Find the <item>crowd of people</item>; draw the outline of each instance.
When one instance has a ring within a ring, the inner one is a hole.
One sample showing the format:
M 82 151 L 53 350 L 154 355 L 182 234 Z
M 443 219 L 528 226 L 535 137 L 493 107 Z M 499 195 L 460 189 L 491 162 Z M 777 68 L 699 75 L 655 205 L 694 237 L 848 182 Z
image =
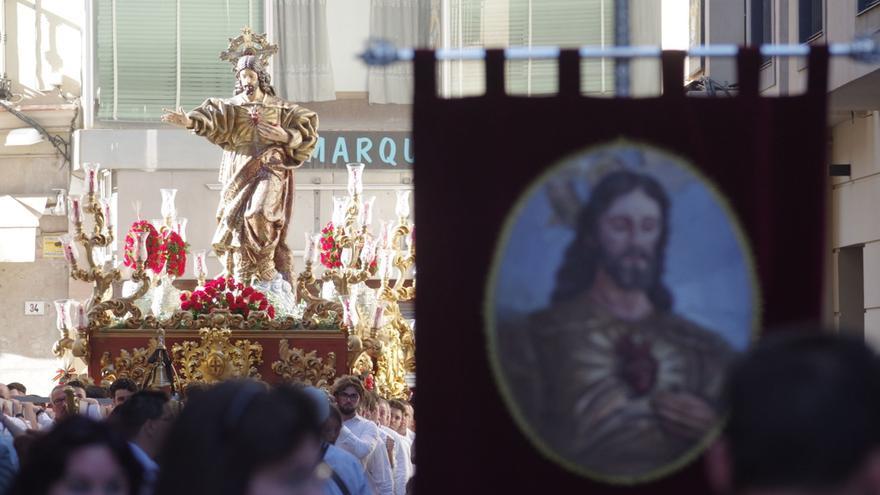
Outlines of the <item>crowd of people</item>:
M 129 495 L 170 494 L 235 494 L 272 495 L 276 494 L 403 495 L 411 493 L 415 465 L 413 408 L 407 401 L 382 399 L 354 376 L 342 376 L 329 391 L 313 387 L 287 384 L 271 387 L 261 381 L 243 380 L 188 387 L 180 397 L 165 390 L 141 390 L 133 381 L 120 377 L 107 390 L 72 380 L 53 389 L 47 403 L 41 404 L 19 383 L 0 384 L 0 495 L 124 494 Z
M 21 383 L 0 385 L 2 408 L 0 432 L 0 495 L 124 494 L 129 495 L 161 494 L 214 495 L 335 494 L 350 495 L 379 494 L 403 495 L 412 493 L 415 462 L 413 408 L 406 402 L 378 397 L 354 376 L 343 376 L 328 390 L 296 385 L 269 386 L 258 381 L 233 381 L 188 388 L 181 402 L 161 391 L 139 390 L 131 380 L 119 379 L 110 388 L 108 406 L 89 396 L 102 393 L 74 381 L 55 388 L 46 407 L 34 403 Z M 862 341 L 814 331 L 768 337 L 735 361 L 725 376 L 724 406 L 729 416 L 725 426 L 704 455 L 706 480 L 717 495 L 820 495 L 880 493 L 880 358 Z

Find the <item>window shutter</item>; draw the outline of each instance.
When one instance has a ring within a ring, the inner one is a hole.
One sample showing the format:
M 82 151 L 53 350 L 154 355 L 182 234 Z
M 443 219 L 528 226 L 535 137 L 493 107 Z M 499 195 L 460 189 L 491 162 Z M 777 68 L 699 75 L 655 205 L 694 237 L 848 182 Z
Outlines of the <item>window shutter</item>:
M 446 40 L 445 46 L 452 48 L 480 47 L 540 46 L 576 47 L 584 45 L 609 46 L 613 44 L 614 34 L 613 0 L 449 0 Z M 558 65 L 556 60 L 528 60 L 507 62 L 506 84 L 508 92 L 514 94 L 552 94 L 558 90 Z M 452 61 L 440 65 L 452 68 L 444 81 L 444 94 L 451 96 L 463 96 L 483 93 L 484 87 L 484 67 L 482 62 L 470 62 Z M 613 91 L 613 63 L 611 59 L 599 60 L 590 59 L 582 61 L 582 89 L 587 93 Z
M 229 64 L 218 59 L 219 52 L 227 48 L 229 38 L 238 35 L 242 27 L 249 25 L 259 33 L 263 28 L 263 0 L 228 0 L 221 6 L 214 0 L 153 0 L 149 2 L 136 2 L 112 0 L 96 0 L 96 87 L 100 97 L 99 120 L 137 121 L 158 122 L 164 108 L 174 108 L 178 104 L 188 109 L 198 105 L 208 96 L 231 96 L 234 83 Z

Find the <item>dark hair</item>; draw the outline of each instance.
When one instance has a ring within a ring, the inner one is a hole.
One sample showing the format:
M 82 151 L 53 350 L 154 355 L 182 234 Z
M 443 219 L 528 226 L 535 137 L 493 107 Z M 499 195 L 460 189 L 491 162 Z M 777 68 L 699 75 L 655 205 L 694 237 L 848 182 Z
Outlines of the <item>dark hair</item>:
M 128 378 L 122 377 L 124 378 L 119 378 L 112 383 L 109 388 L 109 394 L 110 398 L 115 399 L 115 392 L 118 390 L 126 390 L 135 393 L 139 391 L 137 384 L 132 380 Z
M 27 393 L 26 388 L 23 384 L 16 382 L 11 382 L 6 385 L 9 390 L 16 390 L 22 393 L 22 394 L 26 394 Z
M 228 381 L 201 392 L 190 400 L 169 433 L 168 439 L 159 456 L 162 467 L 155 493 L 165 494 L 185 494 L 238 495 L 245 492 L 251 478 L 259 469 L 283 459 L 309 439 L 318 442 L 320 429 L 313 401 L 302 391 L 283 386 L 268 391 L 264 385 L 250 381 Z
M 163 414 L 165 405 L 169 400 L 163 392 L 155 391 L 140 391 L 130 396 L 125 402 L 114 409 L 108 420 L 126 439 L 131 440 L 135 438 L 145 423 L 149 420 L 159 419 Z
M 39 495 L 46 494 L 52 486 L 63 477 L 72 454 L 79 449 L 90 446 L 103 446 L 108 448 L 121 467 L 128 481 L 130 494 L 138 494 L 142 478 L 142 468 L 131 452 L 126 442 L 112 432 L 108 426 L 79 415 L 73 415 L 58 422 L 48 434 L 35 439 L 29 449 L 28 455 L 23 458 L 21 469 L 10 492 L 11 495 Z
M 105 388 L 95 385 L 89 385 L 85 387 L 86 393 L 86 398 L 107 398 L 107 391 Z
M 256 57 L 252 56 L 243 56 L 239 61 L 234 72 L 235 76 L 234 92 L 235 96 L 245 91 L 241 84 L 238 76 L 241 71 L 247 69 L 253 70 L 258 76 L 258 84 L 261 91 L 266 94 L 271 96 L 275 96 L 275 91 L 271 83 L 271 77 Z
M 587 289 L 593 284 L 601 254 L 601 247 L 597 238 L 598 220 L 617 198 L 637 190 L 641 190 L 658 203 L 661 211 L 661 231 L 655 254 L 657 270 L 653 286 L 648 289 L 647 294 L 652 303 L 658 310 L 665 311 L 672 308 L 672 293 L 662 284 L 662 277 L 665 261 L 665 252 L 669 229 L 668 221 L 669 199 L 659 182 L 651 176 L 625 170 L 610 173 L 603 178 L 590 193 L 589 199 L 579 212 L 577 218 L 575 237 L 566 250 L 563 261 L 557 273 L 555 289 L 552 296 L 552 302 L 562 302 L 570 299 Z
M 350 386 L 355 388 L 362 400 L 365 396 L 365 389 L 363 384 L 360 379 L 352 375 L 345 375 L 336 380 L 332 388 L 332 394 L 335 396 L 344 389 Z
M 388 400 L 389 407 L 393 409 L 397 409 L 401 411 L 405 414 L 405 406 L 403 402 L 399 400 L 394 399 L 389 401 Z
M 863 340 L 816 333 L 808 334 L 787 332 L 767 338 L 732 366 L 726 385 L 724 397 L 731 413 L 726 433 L 730 450 L 734 491 L 752 488 L 801 488 L 824 489 L 843 483 L 860 467 L 869 454 L 880 446 L 880 362 Z
M 81 381 L 77 379 L 75 379 L 67 382 L 62 385 L 67 386 L 68 386 L 76 388 L 80 388 L 85 389 L 85 384 Z

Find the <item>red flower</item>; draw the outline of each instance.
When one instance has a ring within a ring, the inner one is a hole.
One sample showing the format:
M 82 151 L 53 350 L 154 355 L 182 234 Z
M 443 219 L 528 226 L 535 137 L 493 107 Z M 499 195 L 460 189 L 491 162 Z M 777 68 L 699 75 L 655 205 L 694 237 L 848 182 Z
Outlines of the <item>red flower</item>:
M 275 310 L 273 306 L 269 306 L 267 310 L 268 315 L 270 319 L 274 319 L 275 317 Z
M 234 303 L 235 298 L 233 294 L 226 291 L 225 296 L 225 300 L 227 305 L 230 306 Z
M 259 302 L 258 310 L 266 310 L 269 305 L 267 300 L 264 299 Z
M 249 287 L 245 287 L 242 291 L 242 296 L 247 297 L 251 295 L 254 291 L 254 290 L 252 287 L 248 286 Z
M 194 304 L 190 301 L 183 301 L 181 304 L 180 308 L 185 311 L 188 310 L 192 309 L 193 305 Z

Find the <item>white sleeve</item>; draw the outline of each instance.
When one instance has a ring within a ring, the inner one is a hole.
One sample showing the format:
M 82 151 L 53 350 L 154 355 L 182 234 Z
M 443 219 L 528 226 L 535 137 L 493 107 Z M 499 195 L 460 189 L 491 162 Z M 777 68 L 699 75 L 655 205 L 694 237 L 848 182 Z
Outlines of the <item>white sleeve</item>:
M 406 444 L 407 443 L 402 437 L 398 436 L 395 439 L 395 455 L 396 463 L 394 467 L 394 486 L 396 495 L 406 495 L 406 485 L 410 475 L 409 450 Z
M 363 462 L 373 451 L 378 443 L 367 439 L 360 439 L 348 428 L 343 424 L 335 445 L 347 451 Z
M 89 403 L 86 410 L 88 417 L 92 419 L 100 421 L 104 419 L 103 415 L 101 411 L 100 405 L 93 404 Z
M 54 424 L 53 418 L 48 415 L 45 411 L 37 415 L 38 429 L 41 430 L 47 430 L 51 428 Z
M 382 448 L 376 448 L 370 456 L 367 468 L 368 474 L 375 484 L 377 491 L 377 495 L 392 495 L 396 494 L 394 487 L 394 479 L 387 449 L 382 446 Z

